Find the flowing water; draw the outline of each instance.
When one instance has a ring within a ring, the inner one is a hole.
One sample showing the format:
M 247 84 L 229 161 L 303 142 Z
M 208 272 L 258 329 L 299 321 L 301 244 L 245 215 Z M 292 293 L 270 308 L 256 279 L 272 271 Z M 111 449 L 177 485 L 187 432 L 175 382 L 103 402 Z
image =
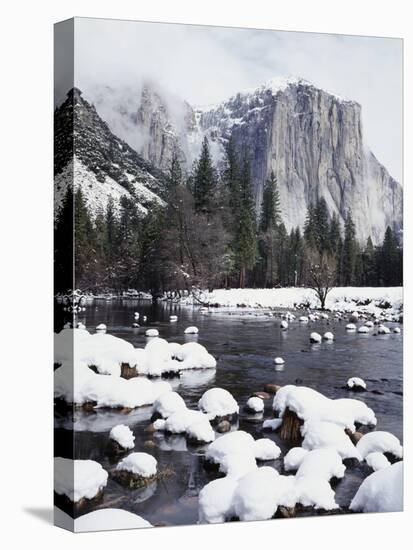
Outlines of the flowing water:
M 143 347 L 146 342 L 145 332 L 148 327 L 158 328 L 161 337 L 173 342 L 199 341 L 217 360 L 217 370 L 187 371 L 170 383 L 184 399 L 189 408 L 195 408 L 201 395 L 212 386 L 226 388 L 239 403 L 241 411 L 237 426 L 258 438 L 264 436 L 261 430 L 263 419 L 272 417 L 270 400 L 266 400 L 264 414 L 250 416 L 241 409 L 252 392 L 263 390 L 266 383 L 306 385 L 332 398 L 349 397 L 360 399 L 375 411 L 378 422 L 377 429 L 389 431 L 402 440 L 402 334 L 379 335 L 350 333 L 345 330 L 346 321 L 323 321 L 304 324 L 293 321 L 286 332 L 279 329 L 279 318 L 267 316 L 266 311 L 213 309 L 211 313 L 203 314 L 196 308 L 147 302 L 113 300 L 93 302 L 80 319 L 91 330 L 100 323 L 106 323 L 109 333 L 127 340 L 137 347 Z M 56 416 L 56 455 L 70 458 L 70 449 L 65 447 L 67 429 L 75 429 L 75 458 L 96 460 L 109 472 L 115 464 L 106 451 L 110 428 L 120 423 L 129 425 L 135 436 L 135 451 L 145 451 L 155 455 L 160 470 L 171 468 L 173 475 L 139 490 L 127 490 L 109 478 L 103 499 L 95 508 L 116 507 L 135 512 L 156 525 L 192 524 L 198 521 L 198 492 L 215 476 L 205 471 L 202 461 L 203 448 L 189 448 L 184 437 L 144 432 L 150 421 L 152 407 L 144 407 L 125 414 L 114 411 L 101 411 L 94 413 L 76 412 L 75 417 Z M 364 465 L 347 470 L 346 477 L 335 487 L 337 503 L 347 507 L 366 473 Z M 343 388 L 348 378 L 358 375 L 367 382 L 368 392 L 353 394 Z M 334 332 L 335 341 L 313 345 L 308 342 L 312 330 L 323 334 L 326 330 Z M 284 453 L 289 450 L 276 434 L 265 432 L 265 436 L 275 441 Z M 184 335 L 184 328 L 195 324 L 199 329 L 199 335 Z M 132 328 L 135 310 L 140 313 L 141 328 Z M 280 367 L 273 365 L 275 356 L 282 356 L 286 363 Z M 268 463 L 281 470 L 282 459 Z M 169 323 L 169 315 L 178 315 L 178 323 Z M 141 322 L 144 315 L 148 321 Z

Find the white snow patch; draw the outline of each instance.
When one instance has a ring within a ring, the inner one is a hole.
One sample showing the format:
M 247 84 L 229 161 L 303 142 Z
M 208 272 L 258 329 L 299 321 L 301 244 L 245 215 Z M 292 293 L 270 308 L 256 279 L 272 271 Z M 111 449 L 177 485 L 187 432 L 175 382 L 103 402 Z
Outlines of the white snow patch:
M 209 419 L 213 420 L 215 418 L 239 413 L 239 406 L 231 394 L 227 390 L 220 388 L 211 388 L 204 393 L 198 402 L 198 406 L 200 410 L 207 414 Z
M 107 485 L 108 474 L 99 463 L 92 460 L 74 460 L 57 457 L 54 460 L 54 474 L 55 482 L 54 489 L 57 494 L 66 496 L 73 502 L 77 502 L 84 498 L 88 499 L 92 499 Z
M 141 477 L 148 478 L 156 475 L 157 471 L 157 460 L 151 455 L 147 453 L 141 452 L 135 452 L 130 454 L 119 462 L 116 467 L 116 471 L 124 471 L 132 473 Z
M 121 509 L 111 508 L 106 509 L 100 509 L 81 516 L 74 520 L 74 531 L 79 532 L 102 531 L 124 529 L 131 529 L 153 527 L 150 523 L 138 515 Z
M 402 458 L 403 454 L 403 449 L 398 438 L 389 432 L 379 431 L 374 431 L 366 434 L 357 442 L 357 449 L 363 458 L 373 452 L 390 453 L 397 458 Z
M 397 462 L 397 463 L 373 473 L 363 481 L 358 490 L 350 505 L 350 509 L 354 511 L 371 512 L 394 512 L 403 510 L 403 462 Z
M 129 427 L 122 424 L 120 424 L 113 427 L 110 432 L 109 437 L 113 440 L 117 442 L 122 448 L 127 449 L 132 449 L 134 446 L 135 437 L 133 433 Z

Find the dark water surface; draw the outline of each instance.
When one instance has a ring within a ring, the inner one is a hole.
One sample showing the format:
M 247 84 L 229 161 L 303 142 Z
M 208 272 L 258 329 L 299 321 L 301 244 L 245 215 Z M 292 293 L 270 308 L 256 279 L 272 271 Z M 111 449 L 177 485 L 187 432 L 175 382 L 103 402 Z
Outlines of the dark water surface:
M 197 401 L 206 390 L 212 387 L 221 387 L 229 390 L 238 402 L 241 410 L 238 427 L 249 432 L 256 438 L 263 436 L 261 430 L 263 419 L 272 417 L 271 408 L 272 399 L 266 401 L 264 415 L 248 415 L 241 409 L 253 391 L 263 390 L 265 383 L 306 385 L 321 392 L 330 398 L 351 397 L 363 400 L 375 411 L 378 422 L 377 429 L 391 432 L 402 440 L 402 334 L 381 335 L 349 333 L 345 331 L 346 321 L 324 321 L 302 324 L 297 321 L 290 324 L 288 331 L 280 331 L 278 317 L 270 317 L 262 311 L 213 309 L 211 313 L 201 314 L 197 308 L 181 307 L 169 304 L 112 300 L 111 302 L 97 301 L 88 307 L 82 320 L 91 333 L 99 323 L 106 323 L 109 333 L 125 339 L 137 347 L 143 347 L 146 342 L 145 332 L 148 327 L 158 328 L 161 337 L 173 342 L 199 341 L 217 360 L 217 370 L 188 371 L 171 381 L 172 386 L 184 399 L 189 408 L 196 408 Z M 129 424 L 135 435 L 135 451 L 149 452 L 157 458 L 159 470 L 172 469 L 173 475 L 144 489 L 129 491 L 110 479 L 104 493 L 103 501 L 96 507 L 110 507 L 123 508 L 139 514 L 154 524 L 181 524 L 196 523 L 198 519 L 197 496 L 200 490 L 213 476 L 205 471 L 202 464 L 203 449 L 188 448 L 184 436 L 166 437 L 161 433 L 151 434 L 144 431 L 150 422 L 151 407 L 144 407 L 127 414 L 111 411 L 101 411 L 94 413 L 77 412 L 75 418 L 61 417 L 55 419 L 59 431 L 73 428 L 75 432 L 75 458 L 96 460 L 109 472 L 114 466 L 107 453 L 108 433 L 113 426 L 120 423 Z M 347 471 L 345 478 L 335 487 L 337 503 L 347 506 L 366 473 L 363 465 Z M 350 376 L 359 376 L 367 382 L 368 391 L 364 393 L 350 393 L 342 387 Z M 313 345 L 309 343 L 309 335 L 314 330 L 322 334 L 328 330 L 334 333 L 335 341 Z M 194 324 L 200 329 L 197 336 L 184 336 L 184 328 Z M 273 439 L 285 453 L 289 448 L 274 434 L 266 432 L 265 437 Z M 273 359 L 280 355 L 286 360 L 282 370 L 276 370 Z M 59 446 L 60 437 L 56 437 L 58 456 L 69 456 L 69 450 Z M 140 313 L 141 328 L 132 328 L 135 310 Z M 282 459 L 270 463 L 281 471 Z M 170 314 L 178 316 L 178 323 L 169 323 Z M 147 322 L 142 321 L 143 316 L 147 316 Z

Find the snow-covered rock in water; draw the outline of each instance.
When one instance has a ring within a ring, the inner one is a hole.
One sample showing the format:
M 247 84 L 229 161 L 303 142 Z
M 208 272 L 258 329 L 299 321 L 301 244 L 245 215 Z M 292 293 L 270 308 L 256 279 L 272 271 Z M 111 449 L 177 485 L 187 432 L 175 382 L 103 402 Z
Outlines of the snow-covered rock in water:
M 157 473 L 157 460 L 151 455 L 147 453 L 141 452 L 135 452 L 130 454 L 119 462 L 116 467 L 116 471 L 128 472 L 140 477 L 147 478 L 154 477 Z
M 370 331 L 369 327 L 368 327 L 365 325 L 359 327 L 357 332 L 361 334 L 368 334 Z
M 389 328 L 383 325 L 379 325 L 378 330 L 377 329 L 378 334 L 390 334 L 390 332 L 391 332 Z
M 387 467 L 373 473 L 363 481 L 351 502 L 350 507 L 351 511 L 372 512 L 394 512 L 403 510 L 403 462 L 399 462 Z
M 216 359 L 210 354 L 209 354 L 206 348 L 197 342 L 188 342 L 180 346 L 179 350 L 175 350 L 176 358 L 181 361 L 180 368 L 181 370 L 192 369 L 201 369 L 216 368 Z
M 256 469 L 257 465 L 256 460 L 252 453 L 247 452 L 245 453 L 233 452 L 226 455 L 223 459 L 219 466 L 220 472 L 224 473 L 228 477 L 235 479 L 239 479 L 245 475 L 249 472 Z
M 263 422 L 263 430 L 270 430 L 274 431 L 278 429 L 281 425 L 282 423 L 282 419 L 275 418 L 277 419 L 268 419 Z
M 346 469 L 342 462 L 342 458 L 335 449 L 326 447 L 326 448 L 315 449 L 302 456 L 296 475 L 297 479 L 301 477 L 312 477 L 329 481 L 333 478 L 339 479 L 343 478 L 345 470 Z
M 352 390 L 359 391 L 365 391 L 367 388 L 366 382 L 362 379 L 358 377 L 350 377 L 352 378 L 348 379 L 346 384 L 347 388 Z
M 347 331 L 352 332 L 356 331 L 357 328 L 355 324 L 353 323 L 348 323 L 345 328 L 346 328 Z
M 185 329 L 184 334 L 198 334 L 199 330 L 196 326 L 190 326 Z
M 85 330 L 86 329 L 86 325 L 80 322 L 79 322 L 77 326 L 78 330 L 79 329 Z
M 296 478 L 295 484 L 296 502 L 306 507 L 311 507 L 328 511 L 334 510 L 338 508 L 338 505 L 335 501 L 335 494 L 330 485 L 326 480 L 315 477 L 304 476 Z
M 321 313 L 320 316 L 322 319 L 327 320 L 329 319 L 329 315 L 326 313 Z
M 281 450 L 276 444 L 276 443 L 269 439 L 265 438 L 261 438 L 254 441 L 254 454 L 256 459 L 261 461 L 274 460 L 278 458 L 281 454 Z
M 309 317 L 305 316 L 300 316 L 299 318 L 299 322 L 304 323 L 308 323 L 309 321 Z
M 374 431 L 366 434 L 361 438 L 357 444 L 357 451 L 361 454 L 362 458 L 366 458 L 371 453 L 375 452 L 388 453 L 399 459 L 403 458 L 403 449 L 398 438 L 389 432 L 379 431 Z
M 133 433 L 129 427 L 122 424 L 120 424 L 113 427 L 110 431 L 109 438 L 117 443 L 122 449 L 126 449 L 128 450 L 134 448 L 135 437 Z
M 202 523 L 221 523 L 232 518 L 233 513 L 232 506 L 233 497 L 237 484 L 236 478 L 226 477 L 218 479 L 212 481 L 203 487 L 199 494 L 199 521 Z
M 369 466 L 375 471 L 377 471 L 387 467 L 391 464 L 389 460 L 387 458 L 382 452 L 377 452 L 377 451 L 371 453 L 367 455 L 365 459 L 368 466 Z
M 281 365 L 285 363 L 284 359 L 281 357 L 277 357 L 274 359 L 274 363 L 278 365 Z
M 312 332 L 310 336 L 310 342 L 313 343 L 320 343 L 322 339 L 321 335 L 320 334 L 316 332 Z
M 225 462 L 227 456 L 233 454 L 244 455 L 249 455 L 255 457 L 254 448 L 254 438 L 246 432 L 242 431 L 234 431 L 217 438 L 214 442 L 209 445 L 205 455 L 206 460 L 214 463 L 220 465 Z
M 334 340 L 334 336 L 332 332 L 331 332 L 328 331 L 324 333 L 323 338 L 326 340 Z
M 233 495 L 233 506 L 234 514 L 242 521 L 262 520 L 272 518 L 280 505 L 289 507 L 293 507 L 296 501 L 295 486 L 295 480 L 293 476 L 281 476 L 275 469 L 268 467 L 262 467 L 250 472 L 240 479 Z
M 288 322 L 286 320 L 282 320 L 280 323 L 280 328 L 283 330 L 287 330 L 289 326 Z
M 54 384 L 55 398 L 64 400 L 66 403 L 78 405 L 91 404 L 96 408 L 134 408 L 146 405 L 150 405 L 162 394 L 172 389 L 169 383 L 165 382 L 155 383 L 145 378 L 137 377 L 128 380 L 116 377 L 97 374 L 85 365 L 76 363 L 72 366 L 68 364 L 60 366 L 54 373 Z
M 171 315 L 169 319 L 171 323 L 172 322 L 176 322 L 178 321 L 178 317 L 175 315 Z
M 175 412 L 169 416 L 164 425 L 163 429 L 167 432 L 174 434 L 184 434 L 191 439 L 201 443 L 209 443 L 215 440 L 215 434 L 206 415 L 205 416 L 202 412 L 186 409 Z
M 355 323 L 358 321 L 359 317 L 359 313 L 357 311 L 353 311 L 351 314 L 350 318 L 350 322 Z
M 263 411 L 264 409 L 264 400 L 258 397 L 250 397 L 247 401 L 246 405 L 246 409 L 254 413 L 259 413 Z
M 102 323 L 97 326 L 96 325 L 96 330 L 99 331 L 103 331 L 107 330 L 107 328 L 106 324 Z
M 305 457 L 310 451 L 301 447 L 292 447 L 289 451 L 284 458 L 284 471 L 297 471 L 302 462 Z
M 122 509 L 110 508 L 93 511 L 78 517 L 74 522 L 74 532 L 81 532 L 99 531 L 142 528 L 153 527 L 150 523 L 138 515 Z
M 238 414 L 239 412 L 239 406 L 231 394 L 227 390 L 220 388 L 211 388 L 204 393 L 198 402 L 199 409 L 207 415 L 210 420 L 213 420 L 218 417 L 223 417 Z
M 280 388 L 274 397 L 273 406 L 274 411 L 282 418 L 287 409 L 297 415 L 299 419 L 304 421 L 316 419 L 334 423 L 355 432 L 355 423 L 374 425 L 376 424 L 376 419 L 373 411 L 366 406 L 362 401 L 351 399 L 330 399 L 318 392 L 310 388 L 302 386 L 287 385 Z
M 301 446 L 306 449 L 311 450 L 329 447 L 333 449 L 344 459 L 355 458 L 362 461 L 361 454 L 352 443 L 350 439 L 345 433 L 343 428 L 334 423 L 316 420 L 310 420 L 305 422 L 302 431 L 304 438 Z
M 145 333 L 146 336 L 149 337 L 157 337 L 159 336 L 159 332 L 158 329 L 147 329 Z
M 108 473 L 104 470 L 100 464 L 92 460 L 74 460 L 57 457 L 54 460 L 55 484 L 54 489 L 57 494 L 65 496 L 71 501 L 76 503 L 85 498 L 89 500 L 97 496 L 103 488 L 107 486 Z
M 393 333 L 398 334 L 402 331 L 401 330 L 399 327 L 394 327 L 393 329 Z
M 372 321 L 366 321 L 365 326 L 367 326 L 369 328 L 373 328 L 374 326 L 374 322 Z
M 187 408 L 185 403 L 182 397 L 178 393 L 174 392 L 167 392 L 163 394 L 154 402 L 153 407 L 154 412 L 158 413 L 162 418 L 166 419 L 174 413 L 184 410 Z
M 140 315 L 140 313 L 138 312 L 134 312 L 134 315 L 135 319 L 139 319 Z

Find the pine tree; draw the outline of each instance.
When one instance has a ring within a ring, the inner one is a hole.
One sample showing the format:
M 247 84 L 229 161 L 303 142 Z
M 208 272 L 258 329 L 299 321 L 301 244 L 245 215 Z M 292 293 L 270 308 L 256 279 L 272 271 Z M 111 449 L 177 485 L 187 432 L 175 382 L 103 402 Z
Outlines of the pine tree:
M 73 257 L 73 239 L 74 221 L 73 217 L 74 213 L 74 198 L 72 188 L 68 187 L 60 208 L 56 217 L 56 221 L 54 235 L 54 279 L 55 293 L 64 292 L 74 288 Z
M 342 256 L 342 283 L 346 286 L 350 286 L 354 284 L 355 280 L 356 259 L 357 251 L 357 246 L 355 228 L 350 211 L 348 211 L 345 223 L 345 231 Z
M 205 137 L 203 141 L 200 157 L 196 165 L 193 182 L 194 186 L 193 192 L 195 201 L 195 211 L 210 214 L 213 212 L 215 206 L 216 198 L 215 194 L 217 182 L 217 176 L 211 158 L 208 139 Z
M 314 210 L 314 233 L 317 249 L 320 254 L 322 254 L 328 250 L 329 243 L 328 238 L 329 237 L 330 221 L 327 206 L 326 200 L 322 197 L 318 199 Z
M 385 286 L 395 286 L 400 284 L 398 273 L 398 269 L 399 259 L 397 243 L 392 230 L 389 226 L 386 229 L 381 252 L 381 267 L 382 281 Z
M 376 254 L 374 246 L 371 237 L 368 237 L 365 249 L 364 248 L 363 256 L 364 276 L 362 284 L 366 286 L 376 286 L 377 284 Z
M 265 233 L 266 231 L 275 229 L 281 222 L 280 201 L 276 177 L 272 171 L 270 177 L 266 180 L 263 192 L 260 220 L 260 232 Z
M 74 240 L 75 262 L 75 285 L 80 288 L 87 289 L 94 286 L 94 275 L 96 255 L 94 247 L 95 245 L 95 236 L 94 227 L 80 186 L 76 191 L 74 197 Z
M 242 289 L 246 283 L 247 270 L 252 269 L 255 263 L 257 256 L 256 227 L 254 203 L 252 193 L 249 159 L 245 155 L 240 176 L 240 188 L 239 205 L 237 215 L 237 231 L 235 241 L 235 247 L 237 262 L 239 270 L 239 285 Z

